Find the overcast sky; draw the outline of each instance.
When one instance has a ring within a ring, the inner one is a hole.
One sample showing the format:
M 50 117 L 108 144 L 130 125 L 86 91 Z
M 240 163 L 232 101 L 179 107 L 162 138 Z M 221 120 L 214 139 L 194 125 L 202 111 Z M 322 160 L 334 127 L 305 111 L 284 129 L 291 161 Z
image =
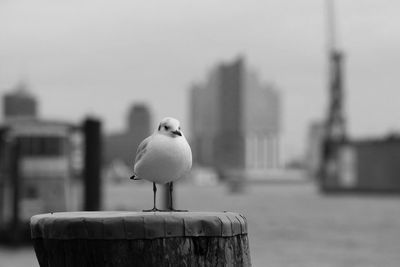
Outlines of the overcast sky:
M 321 118 L 326 108 L 326 21 L 324 9 L 325 0 L 225 0 L 173 0 L 145 1 L 63 0 L 0 0 L 0 93 L 8 92 L 21 78 L 27 81 L 31 90 L 40 100 L 41 115 L 46 118 L 60 118 L 79 123 L 86 114 L 94 114 L 104 119 L 105 128 L 109 132 L 123 128 L 128 106 L 134 102 L 149 102 L 156 121 L 165 116 L 175 116 L 181 120 L 184 128 L 188 123 L 188 89 L 192 82 L 204 80 L 210 68 L 220 61 L 230 61 L 240 54 L 244 55 L 248 64 L 256 70 L 263 81 L 274 83 L 283 95 L 283 154 L 287 157 L 302 154 L 309 122 L 314 119 Z M 336 2 L 338 42 L 346 55 L 345 73 L 346 105 L 351 136 L 376 136 L 400 130 L 400 27 L 400 2 L 388 0 L 342 0 Z

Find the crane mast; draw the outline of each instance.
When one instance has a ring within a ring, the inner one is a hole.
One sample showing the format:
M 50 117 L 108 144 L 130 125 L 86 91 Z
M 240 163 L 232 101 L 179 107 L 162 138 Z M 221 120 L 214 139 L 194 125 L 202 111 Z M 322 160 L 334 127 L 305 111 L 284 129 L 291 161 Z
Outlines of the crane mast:
M 322 144 L 322 156 L 320 170 L 321 182 L 323 186 L 329 186 L 330 182 L 336 180 L 335 178 L 339 175 L 339 153 L 340 145 L 346 141 L 345 117 L 343 104 L 344 100 L 343 83 L 343 54 L 337 47 L 336 41 L 335 20 L 335 15 L 334 11 L 333 0 L 326 0 L 327 22 L 327 29 L 328 33 L 327 37 L 328 57 L 328 88 L 329 94 L 327 114 L 325 120 L 325 132 Z

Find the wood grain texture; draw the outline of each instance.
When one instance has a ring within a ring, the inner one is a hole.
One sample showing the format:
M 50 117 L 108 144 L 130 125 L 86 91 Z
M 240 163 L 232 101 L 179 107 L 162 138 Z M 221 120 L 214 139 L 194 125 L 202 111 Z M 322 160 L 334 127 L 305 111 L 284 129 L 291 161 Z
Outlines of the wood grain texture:
M 246 219 L 240 214 L 228 212 L 169 212 L 165 213 L 119 212 L 73 212 L 65 213 L 44 214 L 33 216 L 31 220 L 31 233 L 37 258 L 41 267 L 91 267 L 164 266 L 251 266 Z
M 251 266 L 250 259 L 250 255 L 247 234 L 230 237 L 178 237 L 153 239 L 123 240 L 88 240 L 82 239 L 72 240 L 34 239 L 34 246 L 38 261 L 41 267 L 82 267 L 86 266 L 101 267 L 110 267 L 119 266 L 123 267 L 132 266 Z

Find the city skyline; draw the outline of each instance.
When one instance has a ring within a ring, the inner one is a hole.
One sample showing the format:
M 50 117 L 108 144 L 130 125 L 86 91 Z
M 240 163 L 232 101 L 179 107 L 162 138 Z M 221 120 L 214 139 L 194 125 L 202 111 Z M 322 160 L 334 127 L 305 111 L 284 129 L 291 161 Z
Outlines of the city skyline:
M 47 117 L 78 121 L 87 114 L 95 114 L 103 119 L 107 132 L 116 131 L 123 128 L 125 109 L 133 102 L 147 102 L 154 111 L 155 122 L 166 115 L 180 118 L 184 127 L 189 127 L 188 89 L 193 81 L 199 80 L 215 62 L 228 61 L 241 53 L 256 68 L 261 76 L 278 84 L 283 96 L 283 130 L 282 149 L 287 158 L 301 154 L 304 150 L 308 125 L 312 120 L 322 118 L 326 111 L 327 87 L 324 1 L 286 1 L 250 2 L 231 1 L 227 4 L 215 1 L 190 2 L 182 1 L 171 1 L 167 3 L 129 2 L 110 4 L 106 1 L 68 2 L 54 3 L 42 0 L 34 3 L 27 1 L 5 1 L 0 4 L 0 91 L 3 95 L 22 79 L 28 83 L 32 92 L 41 99 L 41 114 Z M 396 90 L 397 76 L 400 60 L 397 50 L 400 38 L 396 28 L 398 3 L 376 0 L 347 2 L 337 1 L 338 40 L 339 46 L 345 53 L 345 108 L 348 118 L 350 135 L 380 135 L 399 130 L 399 119 L 400 109 L 396 102 L 399 94 Z

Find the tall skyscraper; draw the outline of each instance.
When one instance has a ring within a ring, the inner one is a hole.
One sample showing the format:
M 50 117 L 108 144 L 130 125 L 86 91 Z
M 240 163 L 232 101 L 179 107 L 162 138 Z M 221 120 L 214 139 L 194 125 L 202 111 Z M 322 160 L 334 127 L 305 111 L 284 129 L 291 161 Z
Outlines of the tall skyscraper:
M 255 72 L 247 69 L 243 58 L 239 58 L 230 64 L 221 64 L 212 70 L 206 82 L 193 85 L 191 90 L 192 142 L 195 162 L 201 165 L 212 166 L 222 171 L 229 169 L 262 169 L 277 168 L 279 164 L 280 107 L 280 97 L 278 91 L 274 89 L 272 85 L 266 85 L 261 83 Z
M 29 119 L 37 117 L 37 102 L 34 96 L 28 91 L 25 83 L 21 82 L 15 88 L 12 92 L 8 93 L 3 96 L 3 113 L 5 121 L 9 121 L 17 119 Z
M 130 110 L 128 116 L 128 127 L 127 131 L 133 135 L 142 137 L 146 137 L 149 133 L 151 127 L 150 124 L 150 116 L 151 116 L 148 108 L 145 104 L 141 103 L 140 103 L 133 105 Z
M 130 109 L 127 116 L 127 128 L 125 131 L 108 135 L 105 139 L 105 163 L 108 164 L 115 160 L 119 160 L 130 166 L 132 165 L 135 158 L 135 153 L 138 146 L 140 142 L 150 134 L 151 130 L 151 115 L 148 106 L 144 104 L 133 104 Z

